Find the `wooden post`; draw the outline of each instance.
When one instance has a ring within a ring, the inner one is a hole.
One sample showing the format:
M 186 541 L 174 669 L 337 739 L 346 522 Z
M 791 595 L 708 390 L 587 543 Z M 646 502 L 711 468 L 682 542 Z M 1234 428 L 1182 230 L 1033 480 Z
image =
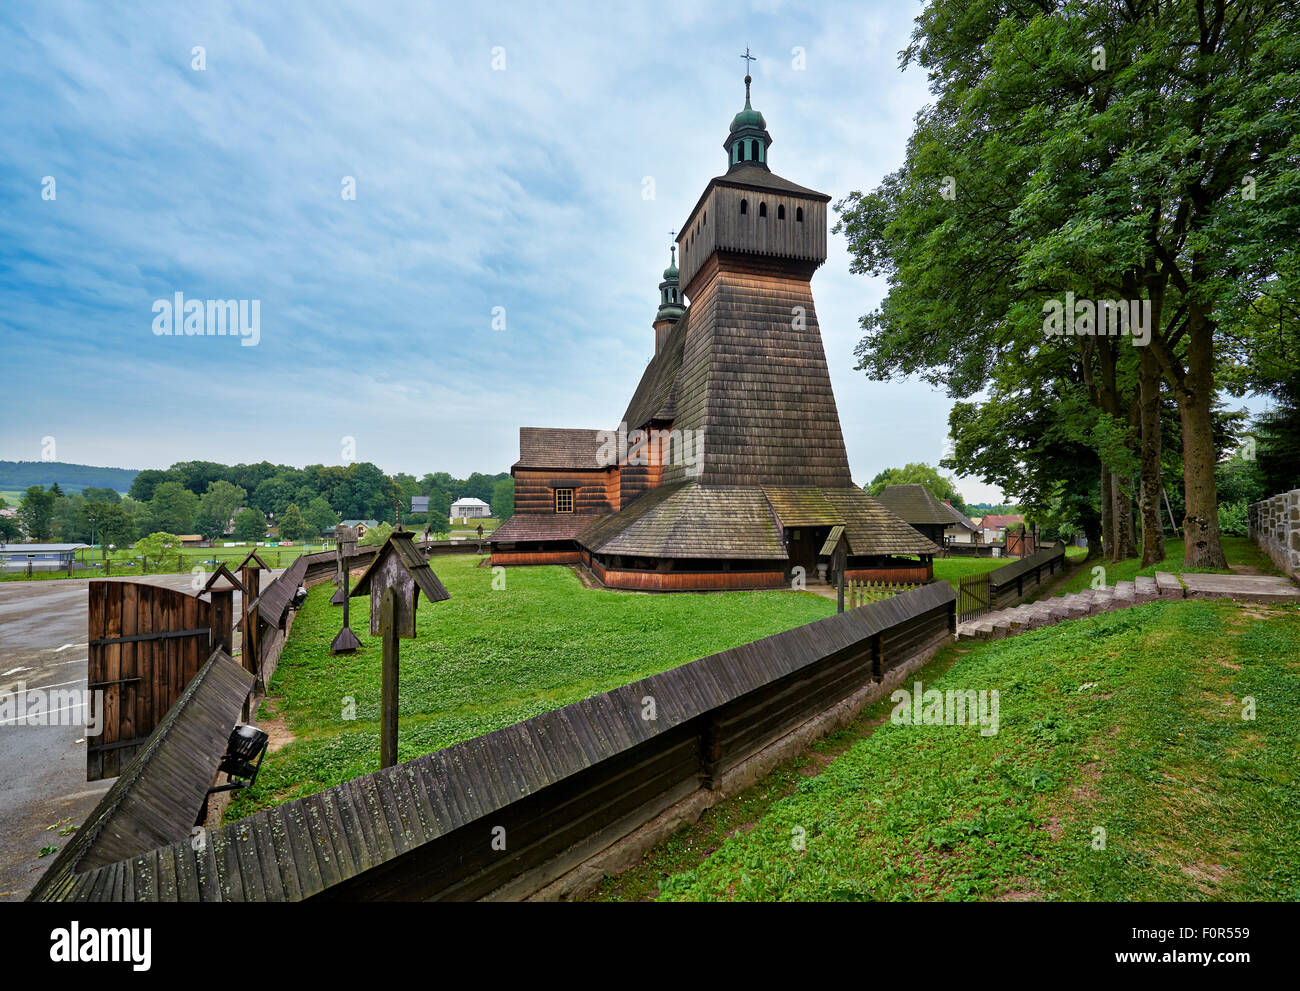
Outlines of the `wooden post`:
M 842 613 L 844 609 L 845 575 L 847 568 L 847 556 L 844 546 L 844 542 L 842 538 L 835 549 L 831 564 L 835 568 L 837 575 L 837 612 Z
M 396 621 L 396 592 L 390 587 L 385 589 L 380 605 L 380 617 L 382 645 L 381 724 L 381 767 L 385 768 L 397 765 L 399 645 Z

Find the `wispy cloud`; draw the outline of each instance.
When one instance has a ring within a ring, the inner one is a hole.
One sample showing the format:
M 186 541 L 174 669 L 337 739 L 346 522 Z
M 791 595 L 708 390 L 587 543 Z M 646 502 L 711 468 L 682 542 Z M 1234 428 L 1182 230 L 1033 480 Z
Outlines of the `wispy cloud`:
M 627 5 L 222 4 L 204 7 L 48 2 L 6 7 L 0 14 L 0 87 L 0 334 L 17 377 L 0 397 L 0 457 L 36 458 L 41 436 L 56 435 L 60 459 L 144 467 L 181 459 L 337 461 L 341 435 L 357 437 L 358 456 L 393 470 L 503 471 L 515 458 L 518 425 L 607 426 L 618 418 L 654 346 L 650 325 L 669 239 L 710 177 L 723 170 L 725 127 L 742 100 L 740 50 L 757 52 L 754 98 L 774 133 L 773 169 L 836 197 L 871 186 L 900 163 L 914 114 L 928 98 L 922 76 L 895 66 L 916 8 L 899 3 L 727 6 L 680 2 Z M 852 464 L 862 482 L 886 466 L 941 456 L 948 402 L 922 384 L 871 384 L 852 369 L 858 317 L 877 303 L 881 286 L 850 275 L 842 240 L 831 238 L 831 258 L 813 284 Z M 190 298 L 260 298 L 262 343 L 251 349 L 225 338 L 156 338 L 150 330 L 152 301 L 180 291 Z M 41 199 L 42 177 L 54 176 L 58 199 Z M 506 331 L 492 330 L 493 307 L 505 307 Z M 355 179 L 356 200 L 341 197 L 344 177 Z M 207 69 L 192 69 L 194 47 L 202 46 Z M 795 46 L 803 48 L 806 69 L 792 67 Z M 505 71 L 493 69 L 493 50 L 504 50 Z

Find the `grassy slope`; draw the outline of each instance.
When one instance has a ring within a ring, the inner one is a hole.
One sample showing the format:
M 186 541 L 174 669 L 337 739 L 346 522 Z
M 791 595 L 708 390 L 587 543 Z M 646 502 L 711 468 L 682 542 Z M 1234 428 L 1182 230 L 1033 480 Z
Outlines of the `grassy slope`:
M 1000 688 L 1001 726 L 997 736 L 985 738 L 975 728 L 884 725 L 770 807 L 753 828 L 729 837 L 700 864 L 669 879 L 660 896 L 669 900 L 936 899 L 1030 898 L 1153 900 L 1300 899 L 1300 720 L 1300 609 L 1193 600 L 1146 605 L 945 653 L 934 688 Z M 660 864 L 692 865 L 701 855 L 680 845 L 659 851 Z M 1257 699 L 1257 719 L 1242 720 L 1244 696 Z M 806 829 L 806 852 L 792 850 L 793 828 Z M 1105 850 L 1093 850 L 1094 826 L 1106 829 Z M 753 790 L 780 788 L 774 779 Z
M 433 560 L 434 568 L 453 596 L 446 602 L 418 607 L 417 639 L 401 642 L 400 754 L 404 761 L 729 647 L 825 617 L 834 611 L 834 602 L 811 593 L 772 591 L 711 594 L 651 595 L 582 588 L 572 571 L 562 567 L 515 568 L 505 572 L 506 589 L 492 591 L 492 570 L 476 567 L 477 557 L 456 555 Z M 255 789 L 239 793 L 227 817 L 234 818 L 379 769 L 380 654 L 378 640 L 369 636 L 367 599 L 354 600 L 351 626 L 364 643 L 358 655 L 333 657 L 327 650 L 341 623 L 341 608 L 329 606 L 332 583 L 314 588 L 297 619 L 271 685 L 272 704 L 298 740 L 268 757 Z M 345 696 L 356 699 L 356 722 L 341 719 Z

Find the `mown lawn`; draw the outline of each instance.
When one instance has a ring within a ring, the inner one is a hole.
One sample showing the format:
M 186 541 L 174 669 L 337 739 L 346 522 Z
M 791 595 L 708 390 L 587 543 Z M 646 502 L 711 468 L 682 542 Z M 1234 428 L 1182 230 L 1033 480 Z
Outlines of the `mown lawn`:
M 935 579 L 948 581 L 955 589 L 958 585 L 960 578 L 970 575 L 985 573 L 1015 562 L 1011 559 L 1003 558 L 950 557 L 946 558 L 934 558 L 933 563 L 933 571 Z
M 1131 581 L 1136 575 L 1153 576 L 1157 570 L 1175 574 L 1183 572 L 1184 544 L 1183 540 L 1166 540 L 1166 558 L 1154 565 L 1140 569 L 1140 558 L 1133 558 L 1117 563 L 1101 560 L 1095 560 L 1079 570 L 1054 593 L 1061 594 L 1080 591 L 1093 586 L 1093 567 L 1104 567 L 1104 585 L 1111 586 L 1121 580 Z M 1220 539 L 1229 565 L 1241 565 L 1252 567 L 1265 574 L 1278 574 L 1277 570 L 1270 558 L 1250 538 L 1225 536 Z M 1212 571 L 1216 569 L 1196 568 L 1191 571 Z
M 433 558 L 433 567 L 453 596 L 446 602 L 418 606 L 416 639 L 401 641 L 399 757 L 407 760 L 727 648 L 819 619 L 835 612 L 835 602 L 812 593 L 781 590 L 730 593 L 653 595 L 584 588 L 570 569 L 556 566 L 507 569 L 504 589 L 492 589 L 493 573 L 473 555 Z M 329 605 L 333 584 L 314 587 L 296 619 L 270 688 L 270 698 L 262 717 L 279 718 L 297 739 L 267 757 L 255 788 L 239 793 L 226 816 L 236 819 L 263 807 L 298 798 L 379 768 L 380 646 L 369 634 L 368 599 L 354 599 L 351 624 L 364 646 L 353 656 L 332 656 L 328 648 L 341 623 L 342 609 Z M 355 705 L 355 719 L 344 718 L 349 698 Z
M 940 900 L 1019 899 L 1114 900 L 1300 900 L 1300 719 L 1300 608 L 1191 600 L 1147 604 L 967 648 L 950 647 L 926 670 L 925 688 L 999 689 L 999 732 L 987 738 L 972 726 L 871 725 L 893 709 L 887 700 L 863 716 L 852 744 L 813 778 L 787 768 L 739 796 L 739 812 L 722 810 L 700 842 L 690 842 L 691 826 L 647 856 L 643 876 L 607 880 L 600 898 L 659 896 L 663 900 Z M 745 822 L 744 801 L 764 811 Z M 794 849 L 797 830 L 803 830 L 805 850 Z

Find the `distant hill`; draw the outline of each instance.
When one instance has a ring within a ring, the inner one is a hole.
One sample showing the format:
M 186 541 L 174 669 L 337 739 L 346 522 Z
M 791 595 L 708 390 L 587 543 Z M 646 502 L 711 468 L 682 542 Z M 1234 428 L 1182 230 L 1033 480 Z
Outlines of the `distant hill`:
M 40 485 L 48 487 L 57 482 L 62 490 L 69 493 L 78 492 L 88 487 L 110 488 L 120 492 L 127 492 L 139 470 L 110 467 L 104 467 L 49 461 L 0 461 L 0 491 L 21 491 L 33 485 Z

